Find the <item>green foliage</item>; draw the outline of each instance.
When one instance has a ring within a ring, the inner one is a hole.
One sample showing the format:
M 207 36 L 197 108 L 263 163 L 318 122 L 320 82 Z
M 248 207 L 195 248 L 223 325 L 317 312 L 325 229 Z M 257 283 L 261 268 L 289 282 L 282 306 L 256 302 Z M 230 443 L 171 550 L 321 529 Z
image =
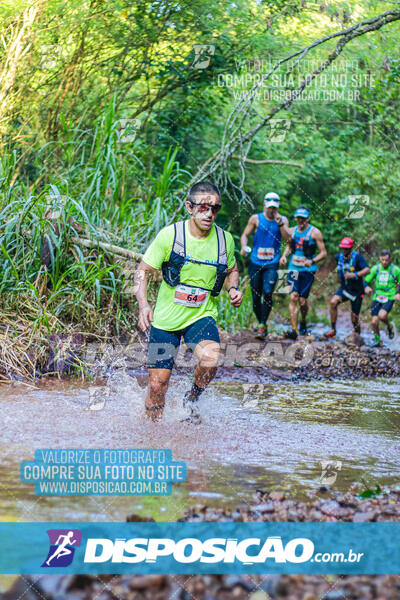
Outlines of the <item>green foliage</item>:
M 142 252 L 163 226 L 184 215 L 183 193 L 194 172 L 219 149 L 227 121 L 240 97 L 278 59 L 318 39 L 387 10 L 386 2 L 332 0 L 328 3 L 295 0 L 218 2 L 212 0 L 165 2 L 118 0 L 107 4 L 104 0 L 36 3 L 37 15 L 29 25 L 28 1 L 3 2 L 0 12 L 4 32 L 0 55 L 6 76 L 0 81 L 0 258 L 3 264 L 0 285 L 4 310 L 17 310 L 24 298 L 30 318 L 61 328 L 68 321 L 97 330 L 131 328 L 135 321 L 132 299 L 123 294 L 126 262 L 101 250 L 86 250 L 76 244 L 71 219 L 77 220 L 91 239 Z M 308 101 L 305 93 L 290 107 L 274 116 L 291 121 L 286 137 L 277 143 L 270 138 L 268 126 L 255 135 L 247 155 L 254 160 L 289 160 L 303 163 L 303 168 L 281 165 L 245 163 L 243 187 L 237 159 L 228 160 L 224 176 L 246 191 L 249 203 L 239 205 L 228 185 L 218 222 L 232 232 L 236 245 L 250 214 L 261 210 L 263 194 L 274 189 L 280 194 L 282 211 L 293 225 L 293 211 L 300 202 L 310 206 L 313 223 L 322 230 L 331 260 L 343 235 L 350 235 L 373 263 L 383 246 L 393 249 L 395 261 L 400 261 L 398 191 L 400 187 L 399 152 L 400 62 L 395 51 L 400 41 L 398 23 L 351 41 L 337 61 L 305 91 L 315 93 Z M 246 132 L 280 102 L 265 93 L 292 90 L 334 48 L 335 40 L 310 52 L 293 71 L 293 78 L 271 80 L 244 117 L 240 127 Z M 225 328 L 251 327 L 253 320 L 249 290 L 240 312 L 232 309 L 225 294 L 220 297 L 220 321 Z M 362 218 L 349 218 L 349 196 L 368 196 L 369 203 Z M 208 68 L 195 68 L 195 44 L 213 47 Z M 43 240 L 52 248 L 48 275 L 39 274 Z M 60 215 L 50 224 L 46 211 L 51 203 L 60 205 Z M 14 55 L 16 34 L 20 34 L 23 53 Z
M 248 329 L 256 324 L 256 320 L 253 312 L 251 292 L 247 277 L 242 283 L 242 290 L 244 290 L 243 301 L 239 311 L 231 305 L 230 298 L 224 290 L 219 297 L 218 316 L 218 322 L 221 327 L 226 330 L 235 333 L 243 329 Z
M 366 488 L 366 489 L 359 494 L 358 495 L 363 499 L 375 497 L 383 493 L 383 491 L 379 485 L 377 484 L 375 488 L 375 489 Z
M 0 248 L 2 259 L 0 282 L 3 311 L 17 311 L 23 297 L 26 304 L 26 313 L 36 324 L 43 323 L 50 329 L 63 329 L 63 323 L 69 322 L 93 331 L 115 333 L 132 327 L 136 320 L 133 308 L 134 298 L 126 296 L 124 290 L 127 261 L 112 254 L 99 250 L 87 250 L 78 245 L 74 223 L 78 223 L 91 239 L 139 251 L 167 224 L 172 210 L 179 212 L 181 200 L 176 193 L 190 177 L 190 173 L 181 169 L 176 159 L 178 149 L 168 149 L 162 171 L 158 176 L 147 177 L 149 190 L 145 193 L 137 181 L 145 178 L 144 167 L 133 154 L 132 143 L 129 150 L 122 144 L 114 104 L 111 103 L 105 116 L 100 119 L 93 133 L 70 129 L 64 120 L 64 138 L 47 145 L 46 150 L 54 157 L 61 156 L 58 172 L 51 177 L 51 182 L 36 192 L 22 180 L 10 186 L 17 162 L 15 152 L 6 152 L 0 162 L 1 170 Z M 48 248 L 49 263 L 45 269 L 42 264 L 43 246 Z M 39 151 L 37 162 L 39 168 L 41 156 Z M 64 153 L 69 148 L 67 161 Z

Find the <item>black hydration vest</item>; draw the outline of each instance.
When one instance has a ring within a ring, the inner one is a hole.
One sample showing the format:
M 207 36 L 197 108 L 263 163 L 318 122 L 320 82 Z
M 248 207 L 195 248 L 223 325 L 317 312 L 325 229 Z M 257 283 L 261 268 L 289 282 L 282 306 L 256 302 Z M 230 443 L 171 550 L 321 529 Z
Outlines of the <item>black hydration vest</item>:
M 310 225 L 308 232 L 306 236 L 303 240 L 303 244 L 302 248 L 304 255 L 307 259 L 312 259 L 315 254 L 317 246 L 315 240 L 311 237 L 314 227 Z M 295 234 L 298 230 L 297 225 L 292 236 L 290 245 L 292 254 L 294 254 L 296 250 L 296 243 Z
M 175 287 L 181 284 L 180 275 L 180 271 L 186 262 L 190 262 L 198 264 L 205 264 L 216 268 L 216 275 L 214 284 L 211 290 L 207 289 L 213 297 L 219 296 L 228 272 L 226 245 L 226 241 L 224 232 L 219 226 L 215 225 L 218 243 L 218 261 L 216 265 L 207 262 L 199 261 L 186 257 L 185 228 L 185 221 L 183 220 L 174 224 L 174 241 L 169 260 L 162 263 L 162 272 L 164 281 L 170 286 Z

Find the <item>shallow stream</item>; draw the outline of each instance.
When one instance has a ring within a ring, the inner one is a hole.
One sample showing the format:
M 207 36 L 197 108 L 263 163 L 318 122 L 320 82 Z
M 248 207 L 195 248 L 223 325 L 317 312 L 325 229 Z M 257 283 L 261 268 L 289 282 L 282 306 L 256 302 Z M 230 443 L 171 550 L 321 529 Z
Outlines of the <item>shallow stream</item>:
M 158 520 L 178 520 L 186 508 L 200 504 L 223 507 L 231 507 L 252 502 L 256 489 L 290 491 L 292 496 L 301 499 L 324 483 L 324 477 L 332 476 L 334 489 L 347 490 L 354 481 L 367 487 L 398 482 L 400 447 L 400 381 L 389 379 L 295 383 L 281 382 L 251 385 L 227 381 L 214 383 L 201 399 L 202 424 L 197 426 L 180 423 L 182 396 L 190 385 L 190 379 L 179 376 L 172 377 L 167 406 L 162 422 L 155 424 L 146 420 L 143 409 L 145 392 L 136 379 L 123 371 L 116 371 L 105 386 L 105 381 L 89 386 L 73 380 L 43 380 L 32 389 L 22 384 L 4 385 L 0 388 L 0 402 L 3 426 L 0 453 L 0 520 L 42 521 L 85 520 L 123 521 L 131 513 L 150 516 Z M 34 494 L 33 485 L 20 482 L 19 466 L 20 460 L 33 460 L 34 450 L 40 448 L 171 448 L 174 460 L 187 461 L 187 483 L 174 484 L 173 495 L 164 497 L 41 497 Z M 324 473 L 324 461 L 330 461 L 334 472 Z M 94 397 L 98 410 L 89 409 Z

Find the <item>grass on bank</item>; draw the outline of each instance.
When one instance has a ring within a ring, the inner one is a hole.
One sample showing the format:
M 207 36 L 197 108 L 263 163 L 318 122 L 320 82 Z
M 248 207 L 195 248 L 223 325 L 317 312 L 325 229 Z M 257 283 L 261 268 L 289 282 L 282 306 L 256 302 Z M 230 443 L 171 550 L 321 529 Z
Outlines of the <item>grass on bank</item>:
M 26 370 L 42 360 L 51 334 L 88 333 L 103 338 L 134 331 L 137 319 L 132 284 L 135 262 L 123 255 L 97 247 L 85 248 L 78 243 L 75 222 L 83 229 L 79 234 L 95 243 L 104 243 L 141 253 L 163 226 L 185 215 L 179 192 L 190 179 L 190 174 L 182 168 L 176 159 L 177 149 L 168 152 L 158 177 L 146 172 L 140 160 L 140 140 L 122 141 L 118 118 L 111 103 L 105 117 L 99 121 L 94 131 L 85 131 L 78 126 L 71 130 L 64 122 L 64 137 L 39 149 L 32 147 L 32 154 L 23 161 L 19 150 L 11 145 L 5 149 L 0 158 L 0 285 L 1 301 L 0 324 L 0 372 L 6 377 L 14 372 L 23 377 Z M 256 325 L 247 278 L 242 283 L 245 294 L 241 310 L 234 309 L 225 293 L 221 294 L 219 302 L 220 325 L 232 333 Z M 288 298 L 275 293 L 273 314 L 288 320 Z M 324 288 L 324 299 L 311 296 L 310 320 L 316 320 L 329 290 Z M 150 288 L 150 300 L 155 301 L 156 285 Z M 48 265 L 44 266 L 43 253 L 48 248 Z M 395 324 L 399 326 L 398 308 L 394 312 Z

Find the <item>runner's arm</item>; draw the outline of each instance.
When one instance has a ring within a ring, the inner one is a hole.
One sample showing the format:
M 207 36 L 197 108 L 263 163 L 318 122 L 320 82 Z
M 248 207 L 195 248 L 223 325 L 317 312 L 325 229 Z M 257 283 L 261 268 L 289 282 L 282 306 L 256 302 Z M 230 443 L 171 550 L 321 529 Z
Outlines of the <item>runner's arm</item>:
M 366 276 L 365 278 L 365 282 L 368 284 L 372 282 L 375 279 L 377 268 L 375 264 L 370 271 Z
M 396 287 L 396 293 L 394 299 L 394 300 L 399 301 L 400 301 L 400 268 L 399 268 L 395 266 L 394 271 L 395 279 L 397 284 Z
M 247 253 L 243 250 L 248 244 L 248 238 L 256 229 L 258 225 L 258 216 L 255 214 L 250 217 L 250 218 L 244 230 L 240 239 L 241 245 L 241 252 L 240 250 L 241 255 L 245 256 L 246 254 Z
M 377 268 L 375 264 L 371 270 L 370 270 L 369 274 L 367 274 L 364 281 L 365 281 L 364 291 L 368 294 L 372 293 L 373 289 L 372 288 L 369 284 L 375 279 Z
M 284 216 L 278 214 L 276 219 L 280 228 L 283 239 L 288 243 L 291 239 L 291 231 L 289 227 L 288 219 Z M 281 221 L 279 220 L 282 219 L 282 221 L 283 225 L 280 225 Z
M 285 266 L 287 262 L 287 258 L 291 253 L 291 248 L 290 239 L 292 238 L 289 238 L 289 239 L 286 244 L 285 250 L 284 250 L 280 259 L 279 264 L 281 266 Z M 292 230 L 293 229 L 289 229 L 290 236 L 291 236 Z
M 394 270 L 394 274 L 397 286 L 397 290 L 399 291 L 400 285 L 400 268 L 395 266 Z
M 235 264 L 232 268 L 228 270 L 228 274 L 226 278 L 224 283 L 225 287 L 228 291 L 231 300 L 231 304 L 236 307 L 239 307 L 243 299 L 243 295 L 241 291 L 235 289 L 239 284 L 239 273 L 236 261 Z
M 366 267 L 360 271 L 357 272 L 358 277 L 363 277 L 369 273 L 370 271 L 370 267 Z
M 365 259 L 363 256 L 359 255 L 358 258 L 358 267 L 362 267 L 361 268 L 360 270 L 353 273 L 352 272 L 348 273 L 345 274 L 345 278 L 348 279 L 361 278 L 370 273 L 370 268 Z
M 370 267 L 368 266 L 357 272 L 346 272 L 345 275 L 345 279 L 354 279 L 361 278 L 368 274 L 370 271 Z
M 312 236 L 315 241 L 317 245 L 319 252 L 311 261 L 315 263 L 320 261 L 324 259 L 327 255 L 326 247 L 325 246 L 322 235 L 319 229 L 314 228 L 314 230 L 312 234 Z
M 144 331 L 148 328 L 153 320 L 153 311 L 147 300 L 147 279 L 149 274 L 155 272 L 156 270 L 142 260 L 139 265 L 135 273 L 134 285 L 135 293 L 138 302 L 139 314 L 138 325 L 141 330 Z

